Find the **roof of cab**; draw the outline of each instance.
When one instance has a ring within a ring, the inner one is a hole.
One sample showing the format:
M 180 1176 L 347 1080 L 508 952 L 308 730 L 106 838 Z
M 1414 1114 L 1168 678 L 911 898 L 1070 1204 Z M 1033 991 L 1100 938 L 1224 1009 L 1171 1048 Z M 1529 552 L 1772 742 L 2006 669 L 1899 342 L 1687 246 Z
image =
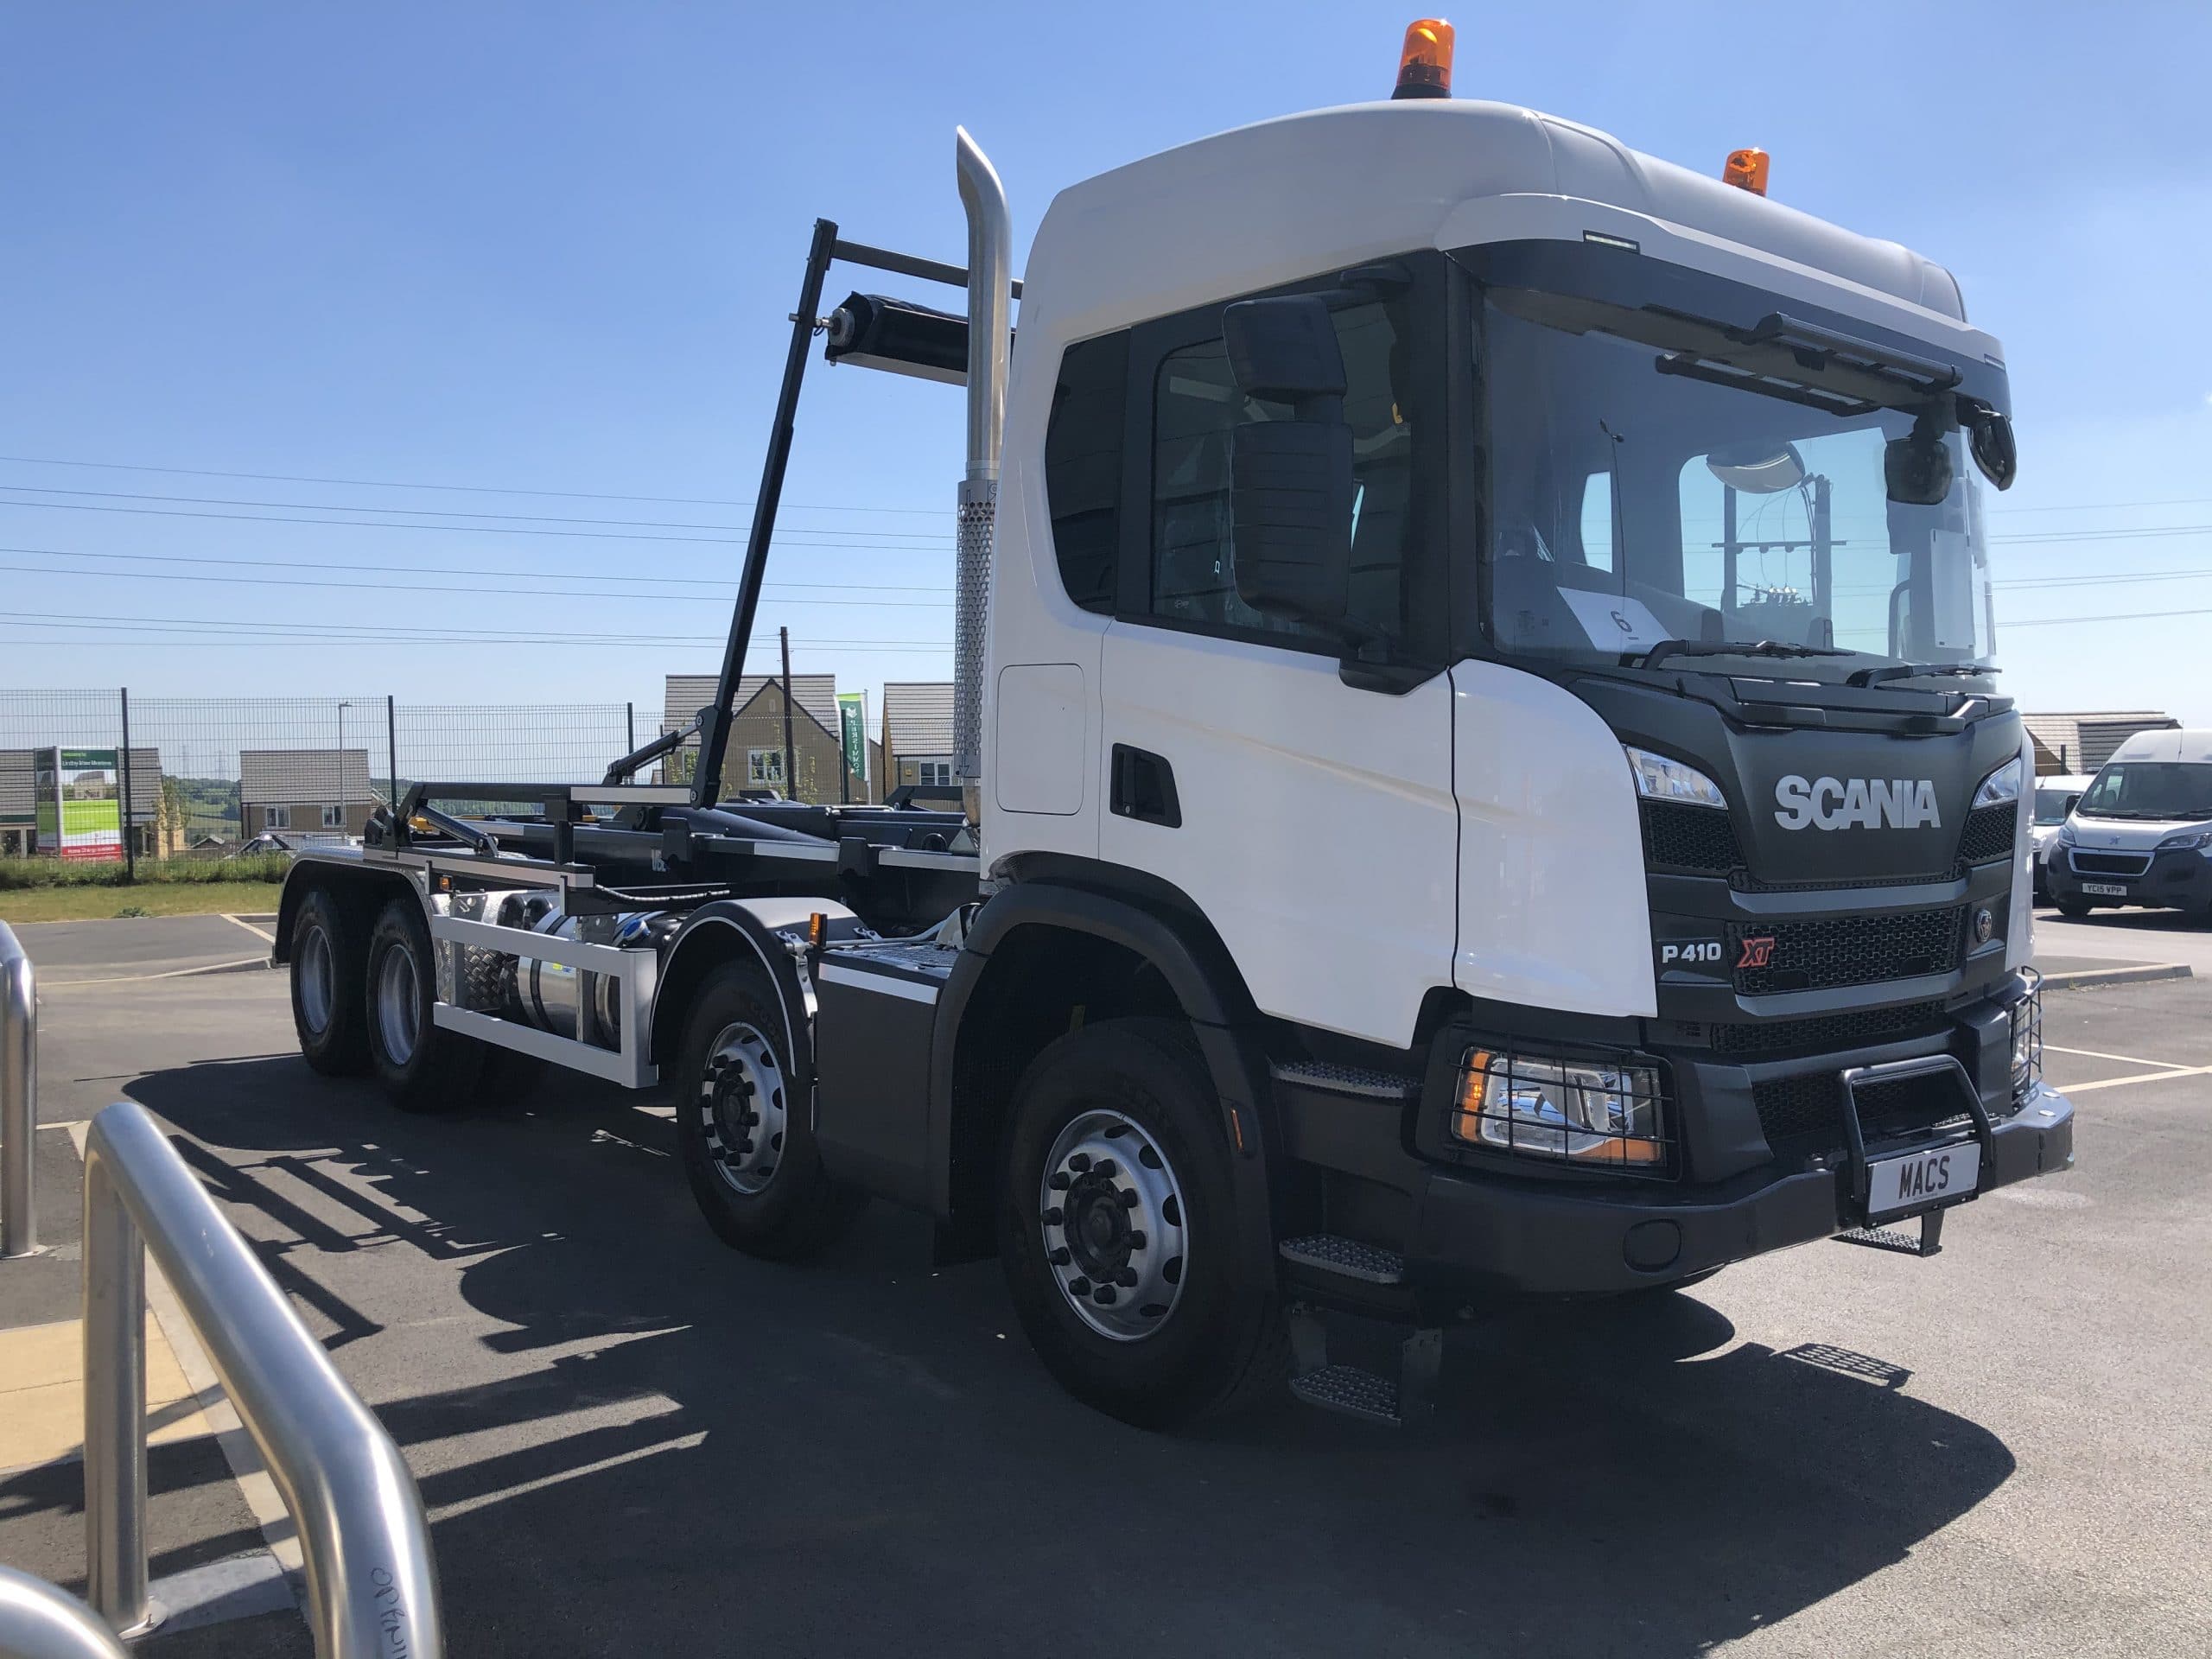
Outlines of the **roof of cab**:
M 2212 728 L 2171 728 L 2163 730 L 2140 732 L 2127 738 L 2113 753 L 2107 764 L 2124 762 L 2150 762 L 2212 764 Z
M 1959 289 L 1950 273 L 1899 245 L 1854 234 L 1787 206 L 1631 149 L 1605 132 L 1516 105 L 1447 99 L 1360 104 L 1280 118 L 1172 148 L 1068 187 L 1055 198 L 1033 243 L 1026 276 L 1025 328 L 1046 308 L 1078 335 L 1363 259 L 1433 245 L 1456 208 L 1484 197 L 1567 197 L 1608 205 L 1861 287 L 1945 319 L 1965 320 Z M 1286 259 L 1303 270 L 1277 275 Z

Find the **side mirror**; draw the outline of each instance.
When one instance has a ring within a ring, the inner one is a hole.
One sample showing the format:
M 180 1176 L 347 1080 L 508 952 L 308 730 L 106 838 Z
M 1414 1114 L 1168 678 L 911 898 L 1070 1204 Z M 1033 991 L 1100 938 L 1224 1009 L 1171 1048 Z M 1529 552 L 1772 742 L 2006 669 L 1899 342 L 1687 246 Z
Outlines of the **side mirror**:
M 1985 407 L 1975 411 L 1970 422 L 1969 450 L 1978 467 L 1999 491 L 2007 490 L 2017 475 L 2018 456 L 2014 430 L 2008 416 Z
M 1319 296 L 1297 296 L 1244 302 L 1227 308 L 1224 316 L 1224 343 L 1237 389 L 1249 399 L 1290 404 L 1291 418 L 1240 422 L 1230 433 L 1230 501 L 1236 586 L 1240 598 L 1255 611 L 1328 625 L 1341 623 L 1348 613 L 1353 491 L 1351 433 L 1342 411 L 1346 377 L 1332 320 Z
M 1948 497 L 1955 478 L 1949 451 L 1936 428 L 1923 419 L 1907 437 L 1889 441 L 1885 451 L 1885 475 L 1888 500 L 1903 505 L 1938 505 Z

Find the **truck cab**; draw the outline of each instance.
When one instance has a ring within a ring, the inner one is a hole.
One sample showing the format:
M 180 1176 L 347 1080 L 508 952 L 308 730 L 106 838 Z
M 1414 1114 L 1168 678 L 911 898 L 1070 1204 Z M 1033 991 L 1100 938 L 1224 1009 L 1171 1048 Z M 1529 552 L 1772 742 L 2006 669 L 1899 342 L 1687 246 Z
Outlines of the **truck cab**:
M 964 133 L 957 154 L 970 241 L 966 270 L 815 233 L 718 704 L 700 713 L 701 777 L 690 796 L 624 781 L 682 734 L 617 762 L 601 787 L 546 786 L 542 821 L 451 819 L 419 785 L 350 869 L 332 859 L 296 871 L 282 923 L 304 1050 L 327 1071 L 371 1064 L 409 1104 L 507 1050 L 671 1092 L 691 1190 L 723 1239 L 773 1257 L 812 1251 L 870 1194 L 931 1213 L 941 1262 L 998 1255 L 1025 1332 L 1063 1385 L 1128 1421 L 1166 1427 L 1258 1399 L 1284 1376 L 1310 1402 L 1392 1421 L 1435 1383 L 1442 1328 L 1523 1296 L 1610 1296 L 1686 1285 L 1760 1252 L 1830 1237 L 1924 1256 L 1958 1205 L 2071 1164 L 2071 1107 L 2043 1084 L 2028 863 L 2031 749 L 1995 671 L 1981 480 L 2004 488 L 2015 467 L 2003 356 L 1939 266 L 1764 199 L 1765 157 L 1741 151 L 1717 181 L 1537 111 L 1455 98 L 1431 22 L 1411 31 L 1398 96 L 1225 132 L 1071 186 L 1052 203 L 1016 285 L 997 175 Z M 720 798 L 715 781 L 815 331 L 828 357 L 965 385 L 970 461 L 960 492 L 956 719 L 966 810 L 792 808 Z M 823 275 L 839 259 L 967 288 L 966 318 L 860 293 L 822 315 Z M 1370 1315 L 1409 1328 L 1396 1377 L 1329 1362 L 1325 1315 Z

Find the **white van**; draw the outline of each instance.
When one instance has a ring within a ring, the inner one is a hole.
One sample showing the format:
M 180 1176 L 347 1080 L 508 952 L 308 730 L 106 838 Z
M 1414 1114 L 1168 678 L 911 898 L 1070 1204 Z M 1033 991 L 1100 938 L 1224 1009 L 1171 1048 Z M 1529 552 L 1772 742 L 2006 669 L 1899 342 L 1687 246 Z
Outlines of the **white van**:
M 2037 776 L 2034 780 L 2031 825 L 2033 897 L 2037 905 L 2050 902 L 2045 872 L 2048 860 L 2059 830 L 2072 813 L 2076 804 L 2094 781 L 2091 775 L 2059 774 Z
M 2098 906 L 2136 905 L 2183 909 L 2200 919 L 2212 920 L 2212 729 L 2173 729 L 2136 734 L 2125 741 L 2097 775 L 2052 841 L 2043 872 L 2048 892 L 2063 914 L 2080 917 Z

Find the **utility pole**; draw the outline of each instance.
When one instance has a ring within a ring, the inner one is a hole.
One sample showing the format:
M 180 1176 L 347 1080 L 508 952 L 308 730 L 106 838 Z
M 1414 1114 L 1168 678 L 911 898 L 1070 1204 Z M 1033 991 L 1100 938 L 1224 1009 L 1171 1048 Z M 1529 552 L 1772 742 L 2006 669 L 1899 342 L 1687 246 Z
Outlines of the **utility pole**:
M 791 679 L 788 627 L 779 627 L 781 657 L 781 683 L 783 709 L 783 743 L 785 764 L 785 788 L 786 799 L 798 799 L 798 783 L 795 765 Z

